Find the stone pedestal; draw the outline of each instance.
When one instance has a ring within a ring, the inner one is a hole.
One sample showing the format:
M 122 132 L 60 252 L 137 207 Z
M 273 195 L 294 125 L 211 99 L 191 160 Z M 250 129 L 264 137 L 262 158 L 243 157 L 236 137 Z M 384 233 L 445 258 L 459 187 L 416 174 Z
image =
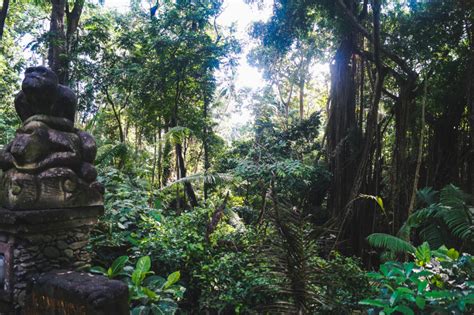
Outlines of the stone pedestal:
M 128 288 L 123 282 L 116 280 L 110 280 L 102 276 L 69 271 L 55 271 L 44 274 L 33 280 L 29 289 L 23 313 L 29 315 L 43 315 L 48 314 L 65 315 L 129 315 L 128 294 Z
M 77 98 L 71 89 L 60 84 L 56 75 L 52 70 L 40 66 L 26 69 L 22 89 L 15 98 L 15 109 L 22 121 L 22 125 L 11 142 L 0 150 L 0 314 L 79 314 L 83 315 L 102 314 L 97 310 L 110 310 L 109 306 L 128 301 L 126 285 L 95 278 L 96 286 L 88 287 L 87 282 L 91 275 L 73 273 L 87 267 L 90 260 L 87 248 L 90 231 L 103 211 L 103 201 L 104 187 L 97 180 L 97 172 L 93 164 L 97 151 L 95 139 L 91 135 L 74 127 L 74 120 L 77 104 Z M 107 292 L 112 287 L 120 287 L 120 295 L 109 296 Z M 117 315 L 128 314 L 126 307 L 121 307 Z M 106 300 L 89 299 L 90 296 L 102 297 Z M 86 304 L 94 302 L 97 307 L 88 308 Z M 79 300 L 72 298 L 78 293 L 82 294 Z M 70 305 L 74 311 L 67 311 Z M 27 308 L 25 301 L 30 301 Z
M 86 248 L 88 242 L 90 230 L 97 221 L 97 217 L 103 213 L 103 206 L 94 206 L 92 207 L 84 207 L 57 209 L 16 211 L 0 208 L 0 282 L 3 274 L 3 280 L 0 284 L 0 314 L 16 312 L 24 306 L 26 297 L 26 289 L 34 277 L 53 270 L 80 270 L 89 267 L 90 258 Z

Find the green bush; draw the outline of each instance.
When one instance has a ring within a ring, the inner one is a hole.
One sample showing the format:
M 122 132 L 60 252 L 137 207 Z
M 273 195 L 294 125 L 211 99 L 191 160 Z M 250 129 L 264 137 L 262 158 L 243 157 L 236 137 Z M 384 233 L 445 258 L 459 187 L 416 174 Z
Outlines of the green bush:
M 444 246 L 432 252 L 427 242 L 416 249 L 414 262 L 407 262 L 403 263 L 391 261 L 381 265 L 379 272 L 372 272 L 368 274 L 378 289 L 378 293 L 373 297 L 362 300 L 359 304 L 371 307 L 368 314 L 390 314 L 394 313 L 411 314 L 472 314 L 474 310 L 474 257 L 468 254 L 460 254 L 454 249 L 448 249 Z
M 260 289 L 273 281 L 270 275 L 266 272 L 266 267 L 256 261 L 254 251 L 260 242 L 257 232 L 249 226 L 243 229 L 235 225 L 233 219 L 236 213 L 228 211 L 214 232 L 206 238 L 208 224 L 214 209 L 208 208 L 196 208 L 191 211 L 184 212 L 177 216 L 171 216 L 163 217 L 160 223 L 153 226 L 148 225 L 147 231 L 142 231 L 143 237 L 139 240 L 138 250 L 143 253 L 148 252 L 162 269 L 167 273 L 177 269 L 181 270 L 183 281 L 187 289 L 186 298 L 190 312 L 245 312 L 262 302 L 271 298 L 266 291 Z
M 145 256 L 138 259 L 135 267 L 127 265 L 129 258 L 128 256 L 119 256 L 108 269 L 98 266 L 91 268 L 91 272 L 98 273 L 106 276 L 111 279 L 117 278 L 127 283 L 129 290 L 129 298 L 131 313 L 132 315 L 137 314 L 143 315 L 154 314 L 175 314 L 178 309 L 178 301 L 184 296 L 185 288 L 177 284 L 180 279 L 180 272 L 176 271 L 172 273 L 165 279 L 159 276 L 154 275 L 154 273 L 151 269 L 151 260 L 149 256 Z
M 314 260 L 315 265 L 314 269 L 318 271 L 317 290 L 325 300 L 329 301 L 329 303 L 320 305 L 316 308 L 317 313 L 340 314 L 345 314 L 361 307 L 357 303 L 364 297 L 371 293 L 369 279 L 364 271 L 361 267 L 361 263 L 358 259 L 350 257 L 346 257 L 334 251 L 328 259 L 323 259 L 318 257 Z

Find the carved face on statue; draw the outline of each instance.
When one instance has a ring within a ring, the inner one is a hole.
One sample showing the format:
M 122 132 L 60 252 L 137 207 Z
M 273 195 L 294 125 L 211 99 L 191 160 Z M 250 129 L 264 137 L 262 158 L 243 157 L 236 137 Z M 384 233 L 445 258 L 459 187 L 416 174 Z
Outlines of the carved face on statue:
M 44 115 L 65 118 L 73 122 L 77 104 L 77 100 L 75 94 L 68 87 L 58 84 L 58 78 L 54 72 L 47 68 L 42 66 L 27 68 L 25 72 L 25 77 L 22 84 L 22 91 L 20 91 L 15 100 L 15 108 L 21 119 L 23 121 L 34 115 Z

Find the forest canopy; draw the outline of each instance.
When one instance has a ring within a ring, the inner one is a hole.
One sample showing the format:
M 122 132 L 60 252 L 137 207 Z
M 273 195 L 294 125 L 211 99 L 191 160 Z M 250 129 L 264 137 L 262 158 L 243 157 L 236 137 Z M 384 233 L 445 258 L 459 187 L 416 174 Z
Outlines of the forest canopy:
M 468 0 L 131 0 L 114 7 L 114 1 L 72 0 L 2 0 L 0 14 L 0 149 L 4 149 L 22 124 L 12 105 L 27 66 L 46 65 L 58 75 L 59 82 L 70 87 L 79 97 L 75 125 L 94 135 L 99 150 L 95 162 L 105 193 L 105 213 L 91 234 L 92 272 L 128 282 L 131 314 L 464 314 L 474 313 L 474 59 L 474 1 Z M 138 282 L 130 280 L 139 266 L 147 266 Z

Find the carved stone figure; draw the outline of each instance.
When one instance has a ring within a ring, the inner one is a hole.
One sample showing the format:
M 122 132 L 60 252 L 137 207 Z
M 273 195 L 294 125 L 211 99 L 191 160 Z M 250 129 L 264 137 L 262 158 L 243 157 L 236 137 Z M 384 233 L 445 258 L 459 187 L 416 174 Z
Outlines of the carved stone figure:
M 74 119 L 77 103 L 76 95 L 68 87 L 58 84 L 58 78 L 52 71 L 44 67 L 33 67 L 26 70 L 21 90 L 15 98 L 15 108 L 23 123 L 21 128 L 17 130 L 14 140 L 0 152 L 0 167 L 3 171 L 0 181 L 0 205 L 9 209 L 39 209 L 73 207 L 79 207 L 103 204 L 103 187 L 96 181 L 97 173 L 92 164 L 96 155 L 96 145 L 92 135 L 74 128 Z

